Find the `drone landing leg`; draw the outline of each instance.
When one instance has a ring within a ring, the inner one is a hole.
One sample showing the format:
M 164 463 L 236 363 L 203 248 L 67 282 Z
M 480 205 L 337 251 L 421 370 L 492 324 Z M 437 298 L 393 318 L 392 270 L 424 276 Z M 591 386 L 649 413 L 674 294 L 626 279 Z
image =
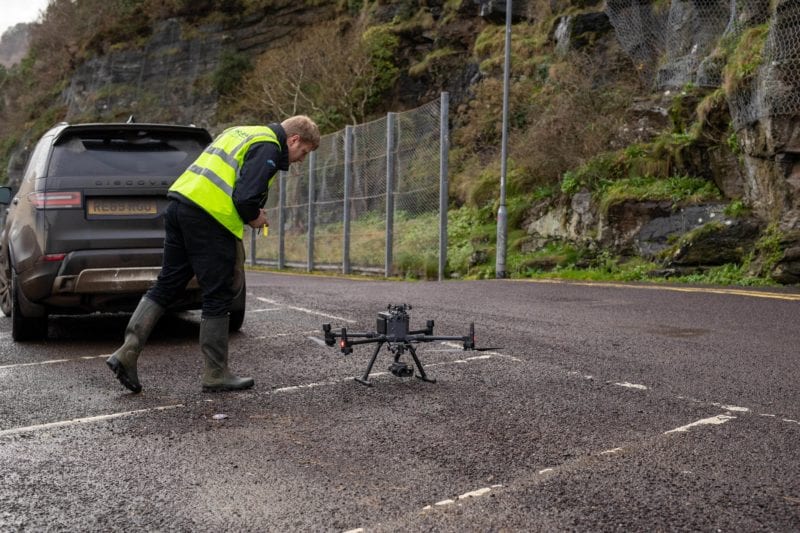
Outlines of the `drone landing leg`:
M 418 369 L 419 373 L 416 377 L 421 380 L 431 383 L 436 383 L 436 379 L 427 377 L 427 376 L 413 346 L 407 342 L 406 345 Z
M 368 378 L 374 364 L 376 360 L 378 354 L 384 343 L 384 341 L 380 341 L 377 345 L 374 351 L 367 368 L 365 372 L 361 378 L 353 378 L 358 382 L 366 386 L 372 386 L 372 384 Z

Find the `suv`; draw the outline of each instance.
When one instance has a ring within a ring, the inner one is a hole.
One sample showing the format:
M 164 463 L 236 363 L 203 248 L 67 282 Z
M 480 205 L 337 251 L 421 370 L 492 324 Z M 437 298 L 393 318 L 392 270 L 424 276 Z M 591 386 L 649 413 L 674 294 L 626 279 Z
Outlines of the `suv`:
M 162 261 L 164 234 L 163 214 L 168 202 L 165 194 L 172 183 L 212 140 L 208 131 L 198 127 L 154 124 L 90 124 L 72 125 L 61 123 L 44 134 L 29 158 L 20 187 L 13 199 L 9 187 L 0 187 L 0 203 L 9 204 L 0 238 L 0 308 L 12 321 L 12 338 L 17 341 L 47 338 L 47 315 L 131 311 L 158 275 Z M 235 332 L 242 326 L 245 309 L 245 290 L 242 272 L 238 270 L 236 277 L 241 286 L 231 310 L 230 329 Z M 182 296 L 169 307 L 176 311 L 201 308 L 201 293 L 194 278 Z

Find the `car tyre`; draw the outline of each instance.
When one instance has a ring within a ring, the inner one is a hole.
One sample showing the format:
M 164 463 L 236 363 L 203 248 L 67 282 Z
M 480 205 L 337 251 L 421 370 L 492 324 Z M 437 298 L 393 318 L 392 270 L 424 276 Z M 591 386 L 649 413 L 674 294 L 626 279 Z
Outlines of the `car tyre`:
M 231 307 L 229 323 L 229 332 L 231 333 L 239 331 L 243 325 L 246 308 L 246 288 L 245 283 L 243 280 L 241 289 L 239 293 L 235 298 Z
M 11 276 L 11 263 L 8 254 L 4 253 L 0 253 L 0 310 L 8 317 L 10 317 L 12 312 Z
M 16 273 L 12 273 L 11 293 L 12 305 L 11 313 L 12 323 L 12 336 L 13 340 L 19 342 L 41 340 L 46 339 L 47 335 L 47 316 L 37 317 L 25 317 L 21 311 L 19 300 L 20 299 Z

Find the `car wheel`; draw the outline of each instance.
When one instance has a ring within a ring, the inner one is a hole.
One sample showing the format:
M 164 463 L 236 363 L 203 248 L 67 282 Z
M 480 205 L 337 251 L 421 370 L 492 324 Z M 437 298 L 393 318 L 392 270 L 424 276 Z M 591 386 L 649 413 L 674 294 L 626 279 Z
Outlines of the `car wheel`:
M 241 289 L 239 293 L 235 298 L 231 307 L 229 325 L 229 332 L 236 332 L 240 330 L 243 325 L 246 307 L 246 287 L 243 280 Z
M 47 338 L 47 316 L 37 317 L 26 317 L 22 314 L 19 302 L 19 290 L 16 278 L 16 274 L 12 272 L 11 295 L 12 303 L 11 307 L 12 329 L 12 339 L 19 342 L 26 341 L 41 340 Z
M 11 316 L 12 310 L 11 279 L 11 268 L 10 259 L 6 253 L 0 253 L 0 310 L 7 316 Z

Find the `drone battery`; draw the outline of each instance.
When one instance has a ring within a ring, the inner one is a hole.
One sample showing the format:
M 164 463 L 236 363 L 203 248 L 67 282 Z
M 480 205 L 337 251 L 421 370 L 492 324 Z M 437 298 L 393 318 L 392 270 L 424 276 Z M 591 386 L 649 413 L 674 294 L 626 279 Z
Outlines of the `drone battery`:
M 407 336 L 409 325 L 409 317 L 406 313 L 401 314 L 389 312 L 380 312 L 378 315 L 376 329 L 378 334 L 385 335 L 390 338 L 403 339 Z

